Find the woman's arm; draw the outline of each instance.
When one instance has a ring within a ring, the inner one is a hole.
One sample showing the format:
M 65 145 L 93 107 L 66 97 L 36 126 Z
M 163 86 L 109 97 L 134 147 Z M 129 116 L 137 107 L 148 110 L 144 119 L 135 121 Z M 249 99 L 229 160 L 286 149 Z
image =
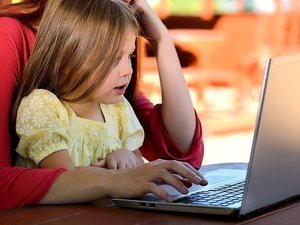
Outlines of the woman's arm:
M 62 169 L 51 170 L 43 169 L 38 169 L 24 168 L 5 166 L 1 165 L 0 168 L 0 211 L 3 210 L 31 205 L 38 204 L 41 199 L 47 192 L 55 180 L 64 170 Z M 1 151 L 5 149 L 2 148 Z
M 138 118 L 144 129 L 145 133 L 145 139 L 143 145 L 140 147 L 143 157 L 150 161 L 157 159 L 167 159 L 176 160 L 180 161 L 187 162 L 195 168 L 199 169 L 203 160 L 204 148 L 202 136 L 202 129 L 200 121 L 198 118 L 196 112 L 195 115 L 197 117 L 196 124 L 196 128 L 192 143 L 188 152 L 186 153 L 181 149 L 165 129 L 163 125 L 161 113 L 161 104 L 154 105 L 146 98 L 141 91 L 136 97 L 134 103 L 135 110 Z
M 191 145 L 195 133 L 196 125 L 196 120 L 195 113 L 192 102 L 181 68 L 180 64 L 173 42 L 167 29 L 159 18 L 149 5 L 146 0 L 135 0 L 134 5 L 137 9 L 140 15 L 143 34 L 151 43 L 156 54 L 157 60 L 162 93 L 162 100 L 161 115 L 163 124 L 166 130 L 184 153 L 187 153 Z
M 134 197 L 141 196 L 147 193 L 153 193 L 167 201 L 172 201 L 171 197 L 156 184 L 163 182 L 171 185 L 179 191 L 187 194 L 187 190 L 182 181 L 177 174 L 191 182 L 197 184 L 205 185 L 207 182 L 194 170 L 186 164 L 173 161 L 166 161 L 158 160 L 135 168 L 120 170 L 109 170 L 93 167 L 82 167 L 76 170 L 68 171 L 61 169 L 52 170 L 50 169 L 36 169 L 12 167 L 0 167 L 0 185 L 1 189 L 0 196 L 0 210 L 3 210 L 30 205 L 41 204 L 57 204 L 86 202 L 104 197 Z
M 188 190 L 182 181 L 181 177 L 192 183 L 206 185 L 207 181 L 200 176 L 191 166 L 186 163 L 182 163 L 174 161 L 157 160 L 138 167 L 120 170 L 109 170 L 93 167 L 83 167 L 77 170 L 62 172 L 52 185 L 46 195 L 41 199 L 40 204 L 54 204 L 73 203 L 84 202 L 104 197 L 136 197 L 141 196 L 147 193 L 152 193 L 167 201 L 172 201 L 172 197 L 160 187 L 156 184 L 161 183 L 170 184 L 180 192 L 186 194 Z

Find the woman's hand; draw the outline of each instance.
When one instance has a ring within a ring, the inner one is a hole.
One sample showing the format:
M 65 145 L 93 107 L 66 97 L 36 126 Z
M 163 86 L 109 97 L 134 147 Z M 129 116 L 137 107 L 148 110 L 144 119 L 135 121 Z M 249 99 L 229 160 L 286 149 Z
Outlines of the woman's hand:
M 207 185 L 207 181 L 192 167 L 188 163 L 184 163 L 176 161 L 157 160 L 134 168 L 112 171 L 113 173 L 107 180 L 106 186 L 110 197 L 136 197 L 144 195 L 148 193 L 152 193 L 156 195 L 166 201 L 170 202 L 174 199 L 164 190 L 158 185 L 162 183 L 168 184 L 172 186 L 182 193 L 187 195 L 188 191 L 187 186 L 191 186 L 187 184 L 193 183 L 203 185 Z
M 138 15 L 139 15 L 140 25 L 142 29 L 142 35 L 147 39 L 150 41 L 154 41 L 156 42 L 160 40 L 163 35 L 167 35 L 169 33 L 168 32 L 161 20 L 156 13 L 148 3 L 146 0 L 124 0 L 124 2 L 128 3 L 134 7 Z
M 100 161 L 93 164 L 92 165 L 92 166 L 99 167 L 103 167 L 109 169 L 122 169 L 136 167 L 140 165 L 144 164 L 141 154 L 139 150 L 131 151 L 124 149 L 118 149 L 107 155 L 105 159 L 101 160 Z
M 143 196 L 148 193 L 152 193 L 166 201 L 173 201 L 172 197 L 158 185 L 162 183 L 171 185 L 180 192 L 184 194 L 188 192 L 187 187 L 189 187 L 191 183 L 203 185 L 207 185 L 207 181 L 194 169 L 187 163 L 174 161 L 157 160 L 134 168 L 115 170 L 110 170 L 88 166 L 73 170 L 69 170 L 64 172 L 59 175 L 39 204 L 56 204 L 85 202 L 105 197 L 126 198 Z

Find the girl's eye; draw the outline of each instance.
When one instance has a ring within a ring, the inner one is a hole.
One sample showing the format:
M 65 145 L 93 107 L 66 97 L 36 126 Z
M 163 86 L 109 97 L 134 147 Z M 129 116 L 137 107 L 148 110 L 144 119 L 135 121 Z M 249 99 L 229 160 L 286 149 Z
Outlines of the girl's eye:
M 131 59 L 136 57 L 137 56 L 133 53 L 129 54 L 129 58 L 131 61 Z
M 121 61 L 122 57 L 122 56 L 119 55 L 116 60 L 116 64 L 117 64 Z
M 117 65 L 121 60 L 123 58 L 119 55 L 120 56 L 117 56 L 115 64 Z
M 132 53 L 128 56 L 131 58 L 133 58 L 137 56 L 133 53 Z

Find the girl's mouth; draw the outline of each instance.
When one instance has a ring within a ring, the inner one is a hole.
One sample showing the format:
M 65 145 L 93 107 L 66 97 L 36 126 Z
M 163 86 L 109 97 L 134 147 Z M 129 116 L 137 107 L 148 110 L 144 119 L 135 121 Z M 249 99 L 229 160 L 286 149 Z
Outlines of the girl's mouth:
M 125 93 L 127 85 L 121 85 L 123 86 L 119 86 L 114 88 L 117 93 L 117 94 L 122 95 Z

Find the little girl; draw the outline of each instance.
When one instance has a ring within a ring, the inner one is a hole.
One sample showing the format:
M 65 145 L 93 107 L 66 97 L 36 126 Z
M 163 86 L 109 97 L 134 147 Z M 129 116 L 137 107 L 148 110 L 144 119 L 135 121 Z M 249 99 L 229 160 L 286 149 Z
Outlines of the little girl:
M 20 166 L 30 167 L 51 168 L 63 167 L 70 170 L 80 166 L 95 165 L 115 169 L 134 167 L 142 164 L 143 160 L 139 152 L 139 147 L 143 144 L 144 132 L 130 105 L 123 95 L 130 81 L 132 73 L 131 60 L 132 55 L 135 50 L 135 43 L 138 32 L 138 23 L 130 6 L 118 0 L 92 0 L 88 1 L 76 0 L 50 0 L 47 6 L 52 8 L 43 17 L 37 34 L 35 46 L 24 72 L 14 109 L 13 117 L 16 124 L 16 131 L 19 137 L 19 143 L 16 150 L 18 154 L 16 163 Z

